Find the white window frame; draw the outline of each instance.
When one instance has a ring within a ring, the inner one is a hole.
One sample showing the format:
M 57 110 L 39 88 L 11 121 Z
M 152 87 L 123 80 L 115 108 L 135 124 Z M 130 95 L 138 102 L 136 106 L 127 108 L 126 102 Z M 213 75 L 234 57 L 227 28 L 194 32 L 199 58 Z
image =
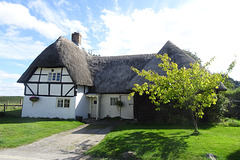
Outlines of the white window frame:
M 61 78 L 61 73 L 59 72 L 49 72 L 48 75 L 48 82 L 60 82 Z
M 71 103 L 70 98 L 57 98 L 57 105 L 56 103 L 57 108 L 70 108 L 70 101 Z M 58 104 L 61 103 L 60 105 Z
M 110 104 L 111 106 L 115 105 L 115 104 L 118 100 L 118 98 L 116 97 L 111 97 L 110 100 Z

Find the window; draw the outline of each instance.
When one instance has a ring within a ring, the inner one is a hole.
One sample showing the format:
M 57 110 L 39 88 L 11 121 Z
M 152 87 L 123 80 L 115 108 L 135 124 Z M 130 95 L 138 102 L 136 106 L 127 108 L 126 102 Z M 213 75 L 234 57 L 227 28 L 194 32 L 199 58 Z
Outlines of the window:
M 49 72 L 48 75 L 48 81 L 55 81 L 59 82 L 61 78 L 61 73 Z
M 51 81 L 52 79 L 52 75 L 51 71 L 48 75 L 48 81 Z
M 69 108 L 70 106 L 70 99 L 66 98 L 58 98 L 57 103 L 57 107 L 62 108 Z
M 110 105 L 115 105 L 115 104 L 118 100 L 118 98 L 110 98 Z

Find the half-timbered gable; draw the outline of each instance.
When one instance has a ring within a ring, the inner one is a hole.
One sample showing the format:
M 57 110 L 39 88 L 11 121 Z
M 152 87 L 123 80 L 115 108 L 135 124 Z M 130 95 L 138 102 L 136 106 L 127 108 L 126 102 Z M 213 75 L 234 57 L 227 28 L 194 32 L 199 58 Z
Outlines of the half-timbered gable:
M 32 96 L 52 96 L 71 97 L 76 96 L 76 86 L 73 81 L 69 73 L 65 67 L 50 68 L 38 67 L 34 73 L 32 75 L 27 83 L 25 83 L 25 95 Z

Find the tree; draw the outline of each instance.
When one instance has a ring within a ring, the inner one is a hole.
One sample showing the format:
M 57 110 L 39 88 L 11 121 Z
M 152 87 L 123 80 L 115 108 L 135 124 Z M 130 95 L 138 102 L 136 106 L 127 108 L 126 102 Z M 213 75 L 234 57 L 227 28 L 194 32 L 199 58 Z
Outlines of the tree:
M 133 92 L 129 94 L 133 97 L 136 91 L 141 95 L 145 94 L 149 95 L 149 99 L 156 105 L 156 110 L 161 110 L 161 104 L 174 103 L 171 106 L 182 108 L 186 108 L 191 113 L 192 120 L 194 127 L 194 133 L 197 134 L 199 133 L 198 129 L 197 120 L 198 118 L 202 118 L 204 114 L 204 108 L 209 107 L 217 102 L 217 97 L 216 90 L 221 82 L 223 82 L 225 78 L 220 74 L 212 74 L 207 70 L 207 66 L 210 64 L 213 59 L 205 65 L 202 68 L 199 63 L 190 64 L 191 68 L 178 68 L 177 64 L 171 61 L 167 54 L 162 55 L 157 55 L 158 58 L 161 58 L 162 62 L 158 65 L 164 72 L 165 70 L 166 75 L 160 75 L 155 72 L 151 70 L 147 71 L 144 70 L 140 71 L 137 69 L 132 67 L 132 70 L 136 72 L 139 76 L 143 77 L 149 81 L 141 85 L 137 84 L 134 85 Z
M 197 62 L 201 65 L 202 61 L 197 55 L 197 53 L 193 53 L 189 51 L 185 50 L 181 50 L 190 56 Z

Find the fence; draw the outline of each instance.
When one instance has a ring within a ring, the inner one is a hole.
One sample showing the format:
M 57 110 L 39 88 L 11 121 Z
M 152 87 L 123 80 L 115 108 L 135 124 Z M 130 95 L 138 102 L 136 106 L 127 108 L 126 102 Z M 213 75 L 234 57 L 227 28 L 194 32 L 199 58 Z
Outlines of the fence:
M 9 102 L 5 103 L 7 104 L 3 103 L 5 104 L 0 104 L 0 108 L 2 107 L 4 108 L 0 109 L 0 112 L 2 112 L 4 115 L 6 111 L 9 107 L 14 107 L 12 108 L 16 109 L 16 107 L 22 107 L 23 106 L 22 103 L 22 98 L 20 101 L 20 104 L 9 104 Z

